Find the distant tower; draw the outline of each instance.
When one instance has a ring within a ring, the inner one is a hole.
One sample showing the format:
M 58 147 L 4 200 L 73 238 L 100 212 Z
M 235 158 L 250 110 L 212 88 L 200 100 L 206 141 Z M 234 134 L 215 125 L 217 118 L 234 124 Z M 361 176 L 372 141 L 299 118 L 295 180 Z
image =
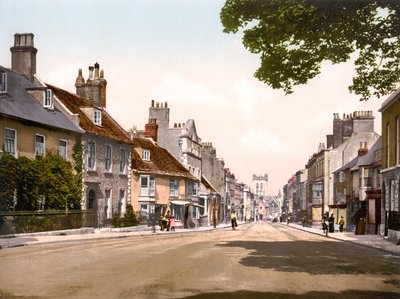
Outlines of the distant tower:
M 268 174 L 261 175 L 257 175 L 253 174 L 252 184 L 252 188 L 254 193 L 259 196 L 264 197 L 268 195 Z

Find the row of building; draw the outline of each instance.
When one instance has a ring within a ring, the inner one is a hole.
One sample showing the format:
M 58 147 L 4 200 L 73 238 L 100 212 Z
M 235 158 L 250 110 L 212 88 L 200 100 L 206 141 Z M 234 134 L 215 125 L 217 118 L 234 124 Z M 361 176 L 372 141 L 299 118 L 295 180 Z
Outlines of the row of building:
M 374 116 L 372 111 L 356 111 L 341 118 L 337 113 L 333 113 L 333 133 L 326 136 L 326 143 L 320 143 L 317 151 L 310 156 L 304 169 L 299 170 L 291 177 L 283 188 L 282 214 L 284 218 L 291 217 L 295 222 L 305 219 L 310 226 L 320 226 L 324 217 L 333 214 L 335 218 L 335 224 L 342 216 L 345 220 L 345 230 L 350 231 L 355 231 L 357 226 L 357 233 L 377 234 L 398 240 L 400 236 L 400 212 L 399 208 L 400 176 L 400 88 L 385 100 L 379 110 L 382 114 L 382 130 L 381 135 L 374 131 Z
M 127 205 L 131 204 L 140 217 L 144 221 L 170 210 L 179 224 L 185 227 L 195 227 L 203 225 L 214 225 L 227 219 L 234 209 L 242 220 L 267 218 L 269 214 L 269 204 L 265 198 L 268 181 L 268 175 L 253 176 L 253 182 L 257 195 L 251 193 L 250 187 L 237 181 L 234 174 L 226 167 L 223 160 L 217 157 L 216 151 L 211 142 L 202 142 L 196 129 L 195 121 L 191 119 L 170 126 L 170 110 L 167 102 L 162 103 L 151 101 L 148 120 L 143 131 L 136 128 L 127 131 L 107 112 L 106 80 L 99 64 L 89 66 L 87 79 L 79 69 L 75 84 L 76 92 L 72 93 L 41 80 L 36 74 L 36 58 L 37 50 L 34 46 L 34 35 L 30 33 L 14 35 L 14 45 L 11 49 L 11 68 L 0 66 L 0 155 L 7 153 L 17 158 L 23 156 L 33 159 L 51 152 L 56 153 L 73 163 L 73 155 L 77 153 L 77 144 L 81 150 L 83 163 L 82 172 L 83 184 L 81 210 L 93 210 L 95 226 L 103 226 L 109 224 L 114 214 L 124 215 Z M 46 209 L 46 205 L 42 203 L 39 209 Z

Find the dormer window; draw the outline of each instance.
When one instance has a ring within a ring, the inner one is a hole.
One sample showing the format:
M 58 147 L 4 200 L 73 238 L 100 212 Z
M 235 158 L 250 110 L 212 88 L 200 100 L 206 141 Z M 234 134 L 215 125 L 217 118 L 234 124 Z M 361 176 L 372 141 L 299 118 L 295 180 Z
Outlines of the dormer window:
M 94 111 L 94 118 L 93 120 L 94 124 L 101 126 L 102 122 L 101 121 L 101 111 L 96 109 Z
M 150 161 L 150 150 L 146 149 L 142 149 L 142 159 L 145 161 Z
M 50 89 L 46 89 L 44 92 L 44 107 L 47 108 L 52 108 L 52 90 Z
M 7 91 L 7 73 L 0 73 L 0 93 L 6 93 Z

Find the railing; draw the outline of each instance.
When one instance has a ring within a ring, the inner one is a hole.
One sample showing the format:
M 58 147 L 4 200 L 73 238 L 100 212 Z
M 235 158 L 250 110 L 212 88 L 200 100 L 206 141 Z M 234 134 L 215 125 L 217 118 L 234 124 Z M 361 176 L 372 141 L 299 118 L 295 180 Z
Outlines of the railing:
M 84 227 L 95 227 L 95 222 L 92 210 L 73 210 L 71 211 L 54 211 L 32 212 L 14 212 L 0 213 L 0 235 L 3 235 L 19 233 L 25 233 L 60 230 L 73 229 Z

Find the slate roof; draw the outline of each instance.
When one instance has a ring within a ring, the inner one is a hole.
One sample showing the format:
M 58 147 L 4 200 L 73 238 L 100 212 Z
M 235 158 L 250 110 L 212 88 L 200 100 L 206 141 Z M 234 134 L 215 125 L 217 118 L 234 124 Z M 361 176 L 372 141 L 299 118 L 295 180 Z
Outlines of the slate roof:
M 355 166 L 356 166 L 359 158 L 358 156 L 356 157 L 352 160 L 341 167 L 335 171 L 334 172 L 334 173 L 338 173 L 338 172 L 350 169 Z
M 355 158 L 346 164 L 335 171 L 333 172 L 335 173 L 346 170 L 350 169 L 352 170 L 356 170 L 361 166 L 363 166 L 372 165 L 374 161 L 374 152 L 380 148 L 381 148 L 382 142 L 382 140 L 380 136 L 378 139 L 368 151 L 366 154 L 360 157 L 360 156 L 355 157 Z
M 382 147 L 382 137 L 379 137 L 379 138 L 372 146 L 369 150 L 368 153 L 361 157 L 360 158 L 357 164 L 358 166 L 362 166 L 369 165 L 373 164 L 374 160 L 374 152 Z
M 128 143 L 132 143 L 128 135 L 124 129 L 111 117 L 103 107 L 102 112 L 102 119 L 101 126 L 95 125 L 91 119 L 81 110 L 81 108 L 98 107 L 90 100 L 54 86 L 50 84 L 46 83 L 49 88 L 53 90 L 53 94 L 67 107 L 69 111 L 75 114 L 79 114 L 79 121 L 80 127 L 84 129 L 86 133 L 89 133 L 123 142 Z
M 134 148 L 139 148 L 146 149 L 150 151 L 150 161 L 146 161 L 142 160 L 140 155 L 133 149 L 132 162 L 132 169 L 134 172 L 151 173 L 162 175 L 184 177 L 189 179 L 199 181 L 194 176 L 165 149 L 161 147 L 155 143 L 150 139 L 141 137 L 133 137 L 131 142 L 133 143 Z
M 379 108 L 379 112 L 383 112 L 395 102 L 400 100 L 400 87 L 390 95 L 382 104 L 380 110 Z
M 83 130 L 77 126 L 71 121 L 60 111 L 55 108 L 54 110 L 44 108 L 26 89 L 30 89 L 45 88 L 38 82 L 32 83 L 26 76 L 6 68 L 0 66 L 0 72 L 4 72 L 7 73 L 7 93 L 0 94 L 0 114 L 26 121 L 32 122 L 36 125 L 56 128 L 57 129 L 62 129 L 78 133 L 83 133 Z

